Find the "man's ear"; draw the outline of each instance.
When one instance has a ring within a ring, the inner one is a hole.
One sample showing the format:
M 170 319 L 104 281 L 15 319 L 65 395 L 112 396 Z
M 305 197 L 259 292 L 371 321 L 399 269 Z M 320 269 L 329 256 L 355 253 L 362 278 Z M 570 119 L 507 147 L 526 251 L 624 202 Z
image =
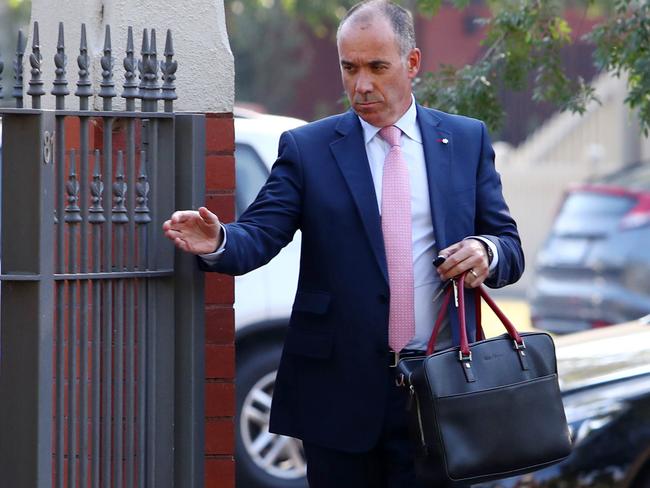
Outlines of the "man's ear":
M 409 78 L 413 79 L 418 73 L 420 69 L 421 63 L 421 52 L 418 48 L 414 48 L 408 55 L 407 62 Z

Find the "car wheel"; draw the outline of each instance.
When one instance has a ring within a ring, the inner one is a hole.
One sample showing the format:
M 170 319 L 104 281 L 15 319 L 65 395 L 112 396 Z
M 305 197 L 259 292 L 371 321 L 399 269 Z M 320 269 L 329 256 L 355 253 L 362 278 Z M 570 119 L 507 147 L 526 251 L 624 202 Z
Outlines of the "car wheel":
M 236 420 L 236 450 L 237 488 L 306 488 L 306 465 L 302 445 L 299 440 L 284 436 L 269 433 L 269 423 L 271 402 L 277 369 L 281 354 L 281 343 L 268 344 L 263 347 L 257 347 L 252 350 L 238 352 L 236 380 L 237 411 Z

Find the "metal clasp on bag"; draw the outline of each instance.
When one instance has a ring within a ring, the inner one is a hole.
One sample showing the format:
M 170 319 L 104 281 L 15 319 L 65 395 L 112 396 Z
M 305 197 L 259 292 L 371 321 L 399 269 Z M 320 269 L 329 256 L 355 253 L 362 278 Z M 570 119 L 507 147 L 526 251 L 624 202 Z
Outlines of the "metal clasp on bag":
M 523 370 L 528 370 L 529 368 L 526 351 L 526 346 L 522 338 L 521 345 L 514 339 L 514 349 L 517 351 L 521 366 Z
M 470 350 L 469 354 L 466 356 L 464 356 L 462 351 L 460 349 L 459 352 L 459 360 L 462 362 L 468 361 L 471 362 L 472 360 L 472 351 Z
M 470 350 L 468 355 L 464 355 L 462 351 L 459 351 L 459 360 L 463 367 L 463 371 L 467 382 L 469 383 L 477 381 L 472 368 L 472 351 Z

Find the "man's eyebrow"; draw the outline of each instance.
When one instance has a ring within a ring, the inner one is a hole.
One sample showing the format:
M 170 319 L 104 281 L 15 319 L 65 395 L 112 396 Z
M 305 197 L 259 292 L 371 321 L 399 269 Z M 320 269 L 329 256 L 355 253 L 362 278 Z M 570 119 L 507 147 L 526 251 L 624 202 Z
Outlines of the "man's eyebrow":
M 367 65 L 372 67 L 383 66 L 389 66 L 391 65 L 390 61 L 379 59 L 375 60 L 372 60 L 367 63 Z M 345 59 L 341 59 L 340 61 L 340 65 L 353 66 L 357 64 L 352 61 L 350 61 Z

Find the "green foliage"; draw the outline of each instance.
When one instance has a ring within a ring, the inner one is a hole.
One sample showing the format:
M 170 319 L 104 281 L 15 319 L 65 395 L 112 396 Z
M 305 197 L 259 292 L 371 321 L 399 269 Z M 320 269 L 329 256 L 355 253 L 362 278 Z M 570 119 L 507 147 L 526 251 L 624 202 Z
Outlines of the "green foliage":
M 646 136 L 650 129 L 650 5 L 647 1 L 623 0 L 614 1 L 615 16 L 593 30 L 587 37 L 596 45 L 595 59 L 599 67 L 604 70 L 611 71 L 618 76 L 627 74 L 629 91 L 626 100 L 630 107 L 638 109 L 643 131 Z
M 481 20 L 487 27 L 487 36 L 484 42 L 486 50 L 479 62 L 460 68 L 446 67 L 432 75 L 425 75 L 415 86 L 420 100 L 444 110 L 482 118 L 492 130 L 497 130 L 504 116 L 503 110 L 498 102 L 497 93 L 500 86 L 518 91 L 525 88 L 532 73 L 533 95 L 534 100 L 554 102 L 560 109 L 583 113 L 588 102 L 594 99 L 594 90 L 581 79 L 570 80 L 561 65 L 560 50 L 571 42 L 571 28 L 561 16 L 565 3 L 558 0 L 503 0 L 490 2 L 493 17 Z
M 264 104 L 271 111 L 282 112 L 294 96 L 295 83 L 306 74 L 310 68 L 310 57 L 305 48 L 305 34 L 297 19 L 286 12 L 281 3 L 270 0 L 236 0 L 226 3 L 229 36 L 232 50 L 235 56 L 236 80 L 236 91 L 238 100 Z
M 481 119 L 490 127 L 498 127 L 501 122 L 503 115 L 495 90 L 488 78 L 491 67 L 489 63 L 484 62 L 471 66 L 467 66 L 458 70 L 451 66 L 443 66 L 438 71 L 425 73 L 422 77 L 415 80 L 415 90 L 418 100 L 425 105 L 431 106 L 447 112 L 468 115 Z

